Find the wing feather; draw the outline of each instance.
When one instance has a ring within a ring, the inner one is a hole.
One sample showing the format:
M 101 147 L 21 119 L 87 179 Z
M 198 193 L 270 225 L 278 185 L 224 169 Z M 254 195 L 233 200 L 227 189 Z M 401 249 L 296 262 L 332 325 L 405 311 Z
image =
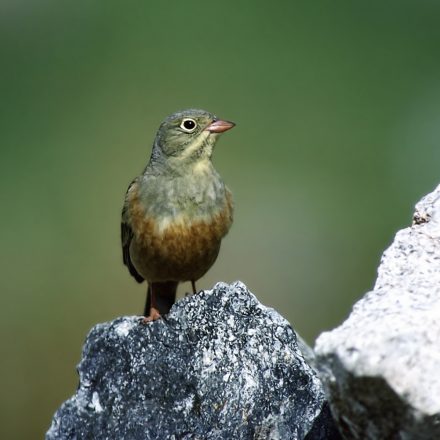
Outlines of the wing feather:
M 133 238 L 134 234 L 129 222 L 127 210 L 127 205 L 125 202 L 122 210 L 121 231 L 121 241 L 123 258 L 123 262 L 127 267 L 130 273 L 135 279 L 138 283 L 142 283 L 145 279 L 138 273 L 131 260 L 130 253 L 130 245 Z M 127 194 L 128 193 L 133 184 L 137 181 L 136 180 L 132 181 L 127 190 Z

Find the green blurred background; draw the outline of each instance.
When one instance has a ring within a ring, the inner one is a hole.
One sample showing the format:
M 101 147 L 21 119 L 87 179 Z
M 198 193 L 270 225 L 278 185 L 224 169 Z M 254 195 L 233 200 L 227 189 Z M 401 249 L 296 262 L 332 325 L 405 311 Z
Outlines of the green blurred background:
M 183 2 L 161 1 L 38 1 L 3 0 L 0 5 L 1 89 L 0 121 L 1 151 L 1 324 L 2 336 L 0 435 L 1 439 L 41 439 L 57 407 L 74 392 L 77 382 L 76 367 L 85 335 L 95 323 L 142 312 L 146 287 L 137 285 L 122 264 L 119 237 L 120 210 L 128 182 L 144 168 L 157 127 L 167 114 L 186 107 L 202 107 L 238 123 L 236 128 L 222 137 L 213 161 L 235 195 L 235 223 L 214 267 L 198 286 L 207 289 L 217 281 L 243 280 L 262 302 L 278 309 L 311 344 L 320 332 L 338 325 L 348 314 L 354 301 L 372 287 L 382 251 L 387 247 L 397 230 L 410 224 L 414 202 L 440 182 L 438 138 L 440 129 L 440 3 L 432 1 L 253 1 Z

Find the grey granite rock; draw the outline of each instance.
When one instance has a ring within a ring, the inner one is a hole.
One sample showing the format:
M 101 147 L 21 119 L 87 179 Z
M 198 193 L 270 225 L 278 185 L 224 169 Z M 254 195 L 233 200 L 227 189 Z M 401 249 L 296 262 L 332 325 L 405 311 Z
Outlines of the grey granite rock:
M 182 300 L 175 304 L 167 318 L 145 325 L 140 323 L 139 317 L 126 317 L 96 326 L 87 337 L 79 367 L 80 383 L 76 394 L 64 403 L 56 413 L 47 435 L 47 440 L 62 439 L 288 439 L 339 439 L 319 380 L 315 372 L 306 362 L 297 344 L 295 333 L 287 322 L 275 311 L 261 305 L 241 282 L 230 285 L 219 283 L 213 289 Z
M 440 185 L 435 191 L 424 198 L 417 204 L 413 225 L 398 232 L 393 243 L 383 255 L 374 290 L 368 293 L 356 304 L 347 320 L 339 327 L 320 336 L 316 343 L 317 362 L 321 371 L 333 413 L 346 437 L 352 439 L 440 439 Z

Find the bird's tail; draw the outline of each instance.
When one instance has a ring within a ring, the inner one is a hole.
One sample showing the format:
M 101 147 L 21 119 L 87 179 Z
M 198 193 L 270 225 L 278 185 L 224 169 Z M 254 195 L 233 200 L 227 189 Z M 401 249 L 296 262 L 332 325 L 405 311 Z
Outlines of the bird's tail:
M 149 316 L 151 307 L 153 307 L 158 310 L 161 315 L 164 315 L 168 313 L 175 301 L 178 283 L 173 281 L 169 281 L 167 282 L 159 282 L 149 283 L 148 286 L 145 307 L 144 312 L 144 316 Z

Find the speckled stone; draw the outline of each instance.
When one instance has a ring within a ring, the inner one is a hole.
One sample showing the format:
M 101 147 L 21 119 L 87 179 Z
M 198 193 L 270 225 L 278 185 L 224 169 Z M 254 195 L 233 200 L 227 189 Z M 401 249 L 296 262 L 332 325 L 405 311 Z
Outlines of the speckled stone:
M 329 397 L 332 411 L 348 439 L 424 439 L 429 440 L 440 439 L 440 185 L 434 192 L 426 196 L 417 204 L 413 225 L 398 232 L 392 244 L 383 255 L 374 290 L 366 294 L 354 307 L 348 319 L 339 327 L 320 336 L 316 344 L 317 362 Z
M 218 283 L 212 291 L 205 291 L 177 302 L 166 319 L 143 325 L 138 317 L 124 317 L 94 327 L 87 338 L 79 367 L 80 383 L 76 394 L 64 403 L 56 413 L 45 439 L 177 439 L 300 439 L 313 440 L 338 438 L 319 379 L 298 348 L 296 335 L 286 320 L 273 310 L 262 306 L 241 282 L 230 285 Z

